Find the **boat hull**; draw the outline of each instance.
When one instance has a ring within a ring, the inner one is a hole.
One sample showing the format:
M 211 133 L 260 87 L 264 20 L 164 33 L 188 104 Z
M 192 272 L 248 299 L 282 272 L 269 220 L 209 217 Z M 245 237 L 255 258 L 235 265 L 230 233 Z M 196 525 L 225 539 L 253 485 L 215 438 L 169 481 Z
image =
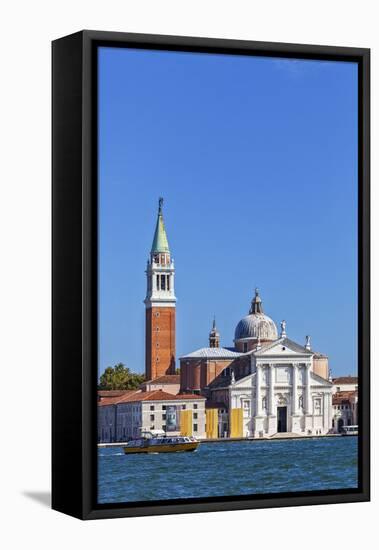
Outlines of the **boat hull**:
M 190 443 L 167 444 L 147 446 L 145 447 L 124 447 L 124 454 L 140 454 L 159 453 L 182 452 L 192 452 L 196 450 L 199 446 L 199 442 L 188 442 Z

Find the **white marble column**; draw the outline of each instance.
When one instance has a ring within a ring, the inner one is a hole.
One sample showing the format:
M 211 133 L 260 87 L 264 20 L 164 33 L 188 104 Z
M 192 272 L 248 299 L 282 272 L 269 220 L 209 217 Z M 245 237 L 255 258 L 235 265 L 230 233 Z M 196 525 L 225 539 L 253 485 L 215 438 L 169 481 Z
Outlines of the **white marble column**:
M 261 416 L 262 412 L 262 395 L 261 391 L 262 377 L 262 368 L 261 366 L 257 364 L 256 367 L 256 414 L 257 416 Z
M 312 406 L 311 399 L 310 376 L 310 372 L 311 364 L 307 363 L 305 367 L 306 368 L 305 372 L 306 380 L 306 414 L 310 414 L 312 413 L 311 406 Z
M 292 415 L 297 415 L 298 411 L 298 398 L 297 394 L 298 378 L 298 365 L 295 363 L 293 363 L 292 385 Z
M 152 288 L 152 292 L 153 296 L 155 294 L 157 290 L 156 278 L 156 274 L 153 270 L 152 273 L 149 274 L 150 279 L 151 279 Z
M 332 419 L 333 415 L 332 404 L 332 397 L 330 393 L 325 394 L 325 404 L 326 408 L 324 411 L 324 415 L 326 419 L 326 424 L 325 428 L 329 430 L 330 429 L 332 428 Z
M 275 373 L 274 366 L 273 364 L 269 364 L 269 415 L 275 415 L 274 409 L 275 409 L 274 393 L 275 377 Z

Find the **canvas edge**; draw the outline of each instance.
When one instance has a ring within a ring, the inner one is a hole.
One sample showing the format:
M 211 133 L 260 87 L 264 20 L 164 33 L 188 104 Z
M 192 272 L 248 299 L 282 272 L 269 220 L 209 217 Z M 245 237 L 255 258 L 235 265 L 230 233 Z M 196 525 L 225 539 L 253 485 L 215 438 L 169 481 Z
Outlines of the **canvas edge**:
M 80 446 L 75 438 L 75 447 L 78 453 L 75 475 L 80 471 L 79 490 L 71 480 L 71 502 L 64 498 L 64 506 L 60 494 L 65 477 L 61 470 L 62 458 L 56 458 L 68 448 L 61 442 L 57 442 L 57 429 L 60 434 L 63 428 L 59 412 L 63 410 L 57 398 L 57 373 L 62 377 L 62 357 L 58 362 L 53 358 L 53 427 L 53 481 L 53 508 L 82 519 L 91 519 L 232 510 L 366 501 L 370 500 L 370 460 L 369 405 L 370 385 L 369 375 L 370 323 L 369 305 L 370 295 L 369 247 L 370 232 L 369 217 L 369 158 L 370 122 L 369 101 L 370 49 L 362 48 L 272 43 L 224 39 L 185 37 L 92 31 L 82 31 L 53 42 L 53 48 L 65 48 L 68 40 L 80 41 L 79 54 L 82 62 L 81 82 L 82 90 L 80 118 L 82 126 L 80 158 L 76 158 L 76 178 L 82 194 L 81 203 L 82 229 L 80 237 L 82 252 L 80 273 L 77 264 L 69 267 L 75 272 L 76 288 L 79 281 L 81 286 L 81 314 L 80 319 L 82 323 L 81 364 L 69 369 L 73 376 L 71 383 L 77 401 L 80 387 L 80 413 L 77 413 L 76 424 L 80 426 Z M 94 93 L 94 51 L 99 44 L 116 44 L 133 45 L 140 47 L 181 48 L 198 51 L 228 51 L 235 54 L 243 50 L 248 54 L 292 56 L 320 57 L 324 59 L 343 58 L 358 61 L 362 68 L 362 141 L 360 149 L 362 155 L 361 172 L 361 203 L 362 212 L 359 242 L 362 286 L 360 290 L 361 310 L 361 358 L 360 367 L 362 371 L 361 418 L 368 423 L 361 436 L 361 447 L 362 492 L 316 496 L 262 497 L 258 500 L 224 501 L 181 504 L 168 504 L 163 501 L 153 505 L 148 502 L 142 507 L 138 506 L 103 508 L 96 506 L 96 403 L 95 399 L 97 354 L 93 336 L 97 325 L 97 312 L 94 308 L 97 296 L 96 257 L 97 228 L 96 217 L 97 203 L 93 191 L 96 179 L 97 163 L 92 152 L 96 150 L 96 97 Z M 53 87 L 53 167 L 54 163 L 54 147 L 59 148 L 60 142 L 54 132 L 57 110 Z M 58 266 L 53 259 L 53 278 L 69 292 L 67 282 L 60 273 L 55 273 Z M 57 315 L 53 289 L 53 325 Z M 53 168 L 53 189 L 57 186 L 56 175 Z M 53 328 L 53 349 L 58 338 Z M 53 249 L 59 247 L 59 238 L 55 237 Z M 72 124 L 77 124 L 78 113 L 74 114 Z

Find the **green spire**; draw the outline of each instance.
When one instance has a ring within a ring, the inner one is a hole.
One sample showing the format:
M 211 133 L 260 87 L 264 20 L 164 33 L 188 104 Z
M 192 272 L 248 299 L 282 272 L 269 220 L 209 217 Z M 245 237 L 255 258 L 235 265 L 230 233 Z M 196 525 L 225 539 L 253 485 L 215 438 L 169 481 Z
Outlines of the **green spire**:
M 154 253 L 162 252 L 163 253 L 168 253 L 170 252 L 166 233 L 164 223 L 162 211 L 163 200 L 162 196 L 159 200 L 159 205 L 157 222 L 153 242 L 151 252 Z

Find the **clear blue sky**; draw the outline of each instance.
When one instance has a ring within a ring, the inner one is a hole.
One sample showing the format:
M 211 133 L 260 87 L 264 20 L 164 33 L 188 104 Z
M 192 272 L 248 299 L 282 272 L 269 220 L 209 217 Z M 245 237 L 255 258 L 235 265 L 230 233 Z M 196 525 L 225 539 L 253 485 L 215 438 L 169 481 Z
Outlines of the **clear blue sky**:
M 164 216 L 172 255 L 175 259 L 177 307 L 177 357 L 207 345 L 213 314 L 221 334 L 221 345 L 233 346 L 234 329 L 240 318 L 247 314 L 255 286 L 260 288 L 265 312 L 277 322 L 286 319 L 288 336 L 301 344 L 310 333 L 313 349 L 329 355 L 333 375 L 357 373 L 357 66 L 353 63 L 290 60 L 267 58 L 101 48 L 99 54 L 99 208 L 100 219 L 99 288 L 99 371 L 120 361 L 135 371 L 144 372 L 144 327 L 145 267 L 153 237 L 159 196 L 164 196 Z

